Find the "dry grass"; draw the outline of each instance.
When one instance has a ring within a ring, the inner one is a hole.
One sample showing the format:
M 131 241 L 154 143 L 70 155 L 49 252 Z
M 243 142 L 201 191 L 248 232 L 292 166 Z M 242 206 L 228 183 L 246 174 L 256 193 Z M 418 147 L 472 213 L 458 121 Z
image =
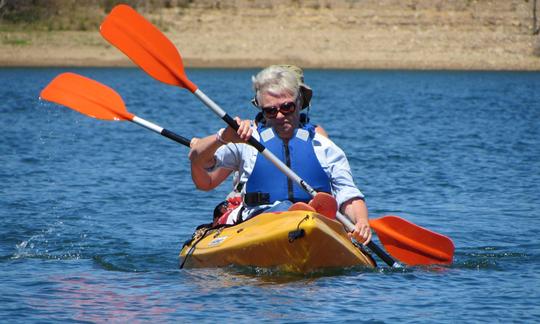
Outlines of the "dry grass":
M 307 67 L 346 68 L 372 68 L 540 70 L 539 39 L 532 34 L 531 3 L 519 0 L 428 0 L 301 0 L 170 1 L 133 1 L 142 14 L 156 24 L 180 50 L 188 66 L 243 67 L 258 67 L 271 63 L 291 62 Z M 129 61 L 120 53 L 105 42 L 98 33 L 98 26 L 108 9 L 103 0 L 94 0 L 92 10 L 59 11 L 43 25 L 31 23 L 35 28 L 14 28 L 15 24 L 2 24 L 0 43 L 0 65 L 129 65 Z

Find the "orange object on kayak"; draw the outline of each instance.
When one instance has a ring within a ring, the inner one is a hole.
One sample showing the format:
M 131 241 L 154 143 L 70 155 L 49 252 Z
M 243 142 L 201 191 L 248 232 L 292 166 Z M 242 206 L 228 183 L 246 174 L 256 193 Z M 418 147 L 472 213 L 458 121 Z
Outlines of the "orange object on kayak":
M 323 215 L 331 219 L 336 219 L 336 215 L 338 207 L 336 199 L 331 195 L 325 192 L 318 192 L 308 204 L 313 207 L 318 213 Z
M 302 211 L 300 210 L 307 211 L 316 212 L 315 208 L 314 208 L 308 204 L 303 202 L 296 202 L 290 207 L 289 207 L 288 211 Z

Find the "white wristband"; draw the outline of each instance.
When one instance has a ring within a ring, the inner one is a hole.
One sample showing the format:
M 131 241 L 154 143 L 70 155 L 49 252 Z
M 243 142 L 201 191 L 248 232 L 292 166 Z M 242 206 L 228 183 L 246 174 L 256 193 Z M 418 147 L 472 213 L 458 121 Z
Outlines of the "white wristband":
M 221 128 L 216 134 L 216 140 L 221 143 L 227 145 L 225 144 L 229 144 L 228 143 L 224 141 L 222 137 L 223 133 L 225 130 L 225 128 Z

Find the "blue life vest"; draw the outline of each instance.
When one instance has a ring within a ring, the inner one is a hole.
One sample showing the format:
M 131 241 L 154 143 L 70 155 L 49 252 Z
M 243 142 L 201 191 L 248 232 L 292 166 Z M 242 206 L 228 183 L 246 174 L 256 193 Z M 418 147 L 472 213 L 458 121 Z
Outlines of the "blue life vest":
M 260 136 L 260 142 L 279 159 L 293 170 L 298 176 L 304 180 L 317 191 L 321 191 L 331 193 L 330 180 L 317 159 L 312 142 L 315 134 L 315 126 L 308 123 L 295 130 L 295 135 L 286 143 L 275 134 L 272 128 L 267 128 L 261 125 L 257 129 Z M 259 193 L 268 198 L 266 203 L 271 203 L 278 201 L 289 200 L 293 202 L 307 202 L 313 197 L 291 180 L 272 163 L 261 154 L 258 153 L 254 168 L 246 184 L 246 197 Z M 249 205 L 255 205 L 265 203 L 261 201 L 245 202 Z

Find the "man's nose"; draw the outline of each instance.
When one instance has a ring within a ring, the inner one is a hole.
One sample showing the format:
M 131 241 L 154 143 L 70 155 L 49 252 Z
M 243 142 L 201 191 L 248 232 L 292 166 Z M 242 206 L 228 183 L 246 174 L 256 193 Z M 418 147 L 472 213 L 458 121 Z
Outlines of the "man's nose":
M 278 112 L 276 116 L 276 119 L 283 119 L 285 116 L 279 109 Z

